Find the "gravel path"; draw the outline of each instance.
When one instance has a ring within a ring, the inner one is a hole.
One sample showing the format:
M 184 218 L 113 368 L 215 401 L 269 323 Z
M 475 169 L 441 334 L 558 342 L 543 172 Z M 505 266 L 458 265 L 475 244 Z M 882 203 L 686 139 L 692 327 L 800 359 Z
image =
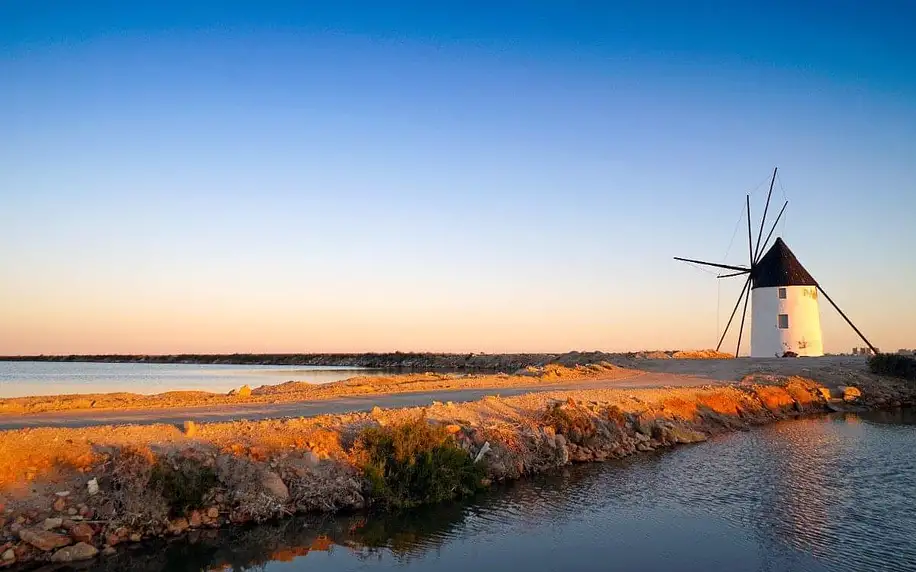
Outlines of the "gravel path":
M 181 424 L 186 421 L 205 422 L 229 421 L 242 419 L 255 420 L 289 417 L 307 417 L 319 415 L 371 410 L 373 407 L 394 408 L 429 405 L 435 401 L 465 402 L 478 400 L 488 395 L 515 396 L 533 392 L 599 389 L 628 389 L 662 387 L 686 387 L 704 385 L 724 385 L 730 381 L 666 373 L 640 373 L 612 380 L 589 379 L 557 384 L 508 387 L 498 387 L 411 392 L 383 395 L 348 396 L 319 400 L 266 404 L 262 403 L 157 409 L 99 410 L 90 409 L 19 415 L 0 415 L 0 430 L 41 427 L 83 427 L 118 424 Z

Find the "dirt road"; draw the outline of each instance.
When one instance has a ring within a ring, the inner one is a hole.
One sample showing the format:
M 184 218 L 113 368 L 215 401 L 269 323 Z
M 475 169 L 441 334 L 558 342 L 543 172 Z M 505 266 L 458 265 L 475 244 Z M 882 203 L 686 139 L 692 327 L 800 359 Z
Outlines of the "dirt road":
M 163 423 L 180 425 L 186 421 L 205 422 L 226 421 L 243 419 L 252 420 L 291 417 L 307 417 L 319 415 L 371 410 L 373 407 L 394 408 L 429 405 L 436 401 L 464 402 L 477 400 L 489 395 L 514 396 L 537 391 L 564 391 L 582 389 L 604 389 L 609 388 L 628 389 L 662 387 L 685 387 L 710 384 L 721 385 L 729 382 L 665 373 L 647 373 L 639 372 L 627 377 L 607 380 L 587 379 L 546 386 L 542 384 L 512 387 L 495 387 L 412 392 L 383 395 L 357 395 L 310 401 L 168 408 L 169 409 L 85 410 L 58 411 L 20 415 L 0 415 L 0 430 L 17 429 L 31 427 L 83 427 L 118 424 L 148 424 Z
M 415 391 L 403 384 L 387 386 L 383 389 L 397 392 L 342 395 L 313 400 L 307 393 L 300 398 L 251 403 L 222 403 L 206 405 L 147 408 L 79 409 L 19 414 L 0 414 L 0 430 L 34 427 L 85 427 L 102 425 L 167 423 L 180 425 L 186 421 L 205 422 L 301 417 L 370 410 L 374 407 L 393 408 L 429 405 L 436 401 L 464 402 L 478 400 L 487 395 L 514 396 L 535 392 L 617 388 L 628 389 L 722 385 L 734 383 L 751 374 L 807 377 L 829 386 L 844 385 L 867 373 L 865 359 L 843 357 L 826 357 L 799 359 L 769 359 L 685 360 L 675 359 L 641 360 L 623 365 L 639 369 L 621 370 L 605 379 L 593 378 L 545 383 L 541 381 L 522 382 L 521 378 L 499 379 L 490 377 L 473 380 L 456 380 L 453 386 L 431 390 L 427 384 L 415 385 Z M 461 386 L 472 382 L 479 383 L 472 387 Z

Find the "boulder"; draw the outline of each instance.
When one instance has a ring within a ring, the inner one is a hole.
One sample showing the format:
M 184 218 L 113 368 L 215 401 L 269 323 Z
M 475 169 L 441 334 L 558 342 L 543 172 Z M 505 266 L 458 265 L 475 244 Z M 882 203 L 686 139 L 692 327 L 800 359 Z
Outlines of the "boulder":
M 65 498 L 59 496 L 54 502 L 52 506 L 55 511 L 59 512 L 63 512 L 67 507 Z
M 43 521 L 43 525 L 44 530 L 50 530 L 61 527 L 63 523 L 63 519 L 60 517 L 55 517 L 51 518 L 47 518 Z
M 693 443 L 706 441 L 707 437 L 704 433 L 683 427 L 672 426 L 674 427 L 666 427 L 664 433 L 665 440 L 671 443 Z
M 10 562 L 15 560 L 16 558 L 14 550 L 10 548 L 4 551 L 0 557 L 4 562 Z
M 284 501 L 289 498 L 289 491 L 287 487 L 280 477 L 275 473 L 269 471 L 265 471 L 261 478 L 261 485 L 273 496 L 279 500 Z
M 71 543 L 71 539 L 67 536 L 50 532 L 45 530 L 41 530 L 29 528 L 24 528 L 19 531 L 19 536 L 21 540 L 40 550 L 47 552 L 59 548 L 67 546 Z
M 841 388 L 843 392 L 843 397 L 844 401 L 849 402 L 856 401 L 861 397 L 862 393 L 858 388 L 851 386 L 846 386 Z
M 234 389 L 230 391 L 228 395 L 242 398 L 246 398 L 250 396 L 252 392 L 251 388 L 247 385 L 243 385 L 238 389 Z
M 88 523 L 77 523 L 70 530 L 70 535 L 75 541 L 79 542 L 90 543 L 95 535 L 94 529 Z
M 73 562 L 87 560 L 94 558 L 99 553 L 95 547 L 83 542 L 81 542 L 72 546 L 68 546 L 60 549 L 51 556 L 51 562 Z

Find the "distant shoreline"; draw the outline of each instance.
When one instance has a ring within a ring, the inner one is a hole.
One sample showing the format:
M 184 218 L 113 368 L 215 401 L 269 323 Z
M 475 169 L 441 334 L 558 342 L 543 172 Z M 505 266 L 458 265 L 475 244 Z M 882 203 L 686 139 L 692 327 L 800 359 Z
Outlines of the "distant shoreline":
M 375 369 L 429 369 L 511 371 L 531 366 L 541 366 L 551 363 L 570 365 L 634 359 L 663 359 L 675 357 L 710 357 L 727 358 L 733 356 L 707 350 L 703 352 L 683 352 L 675 350 L 660 351 L 624 352 L 615 353 L 597 352 L 519 353 L 447 353 L 425 352 L 339 353 L 328 353 L 174 354 L 153 355 L 135 354 L 107 354 L 7 356 L 0 356 L 0 361 L 13 362 L 33 361 L 44 362 L 135 363 L 175 364 L 336 366 L 357 367 Z

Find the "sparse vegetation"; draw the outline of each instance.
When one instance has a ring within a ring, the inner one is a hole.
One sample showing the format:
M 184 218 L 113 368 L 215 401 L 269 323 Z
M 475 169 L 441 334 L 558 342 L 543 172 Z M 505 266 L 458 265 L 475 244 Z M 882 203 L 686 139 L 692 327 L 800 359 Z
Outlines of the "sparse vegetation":
M 190 509 L 202 507 L 207 496 L 218 483 L 215 471 L 211 467 L 192 457 L 179 457 L 172 460 L 160 458 L 150 471 L 149 488 L 154 491 L 160 491 L 168 504 L 171 515 L 180 515 Z
M 871 372 L 882 375 L 886 375 L 916 382 L 916 358 L 900 354 L 892 354 L 882 353 L 871 357 L 869 360 L 869 367 Z
M 370 501 L 386 508 L 404 508 L 430 503 L 440 502 L 469 494 L 479 489 L 485 474 L 484 468 L 473 460 L 467 452 L 459 446 L 443 427 L 431 425 L 423 416 L 392 427 L 373 427 L 365 429 L 358 438 L 355 447 L 356 456 L 369 486 Z

